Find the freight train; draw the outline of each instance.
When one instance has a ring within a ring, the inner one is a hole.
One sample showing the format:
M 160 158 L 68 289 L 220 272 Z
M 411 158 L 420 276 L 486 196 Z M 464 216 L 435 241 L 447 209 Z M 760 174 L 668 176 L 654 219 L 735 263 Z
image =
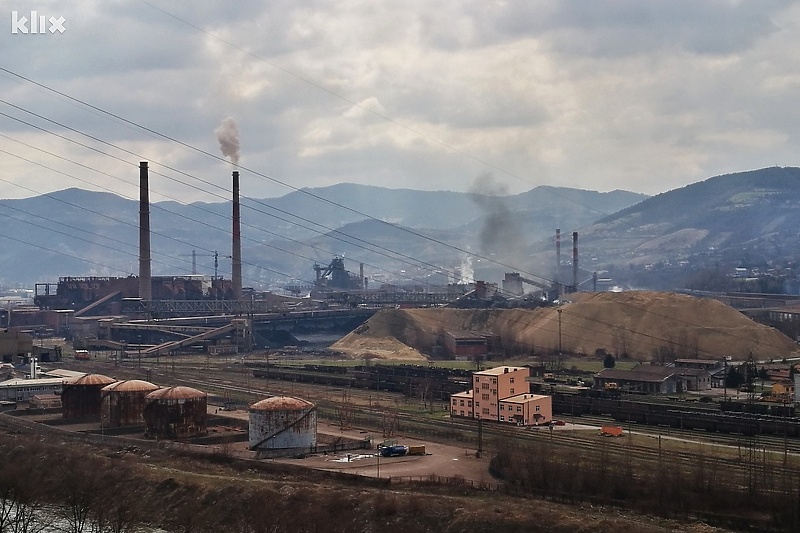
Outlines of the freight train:
M 308 364 L 301 366 L 286 366 L 262 363 L 248 363 L 255 378 L 278 379 L 346 388 L 358 388 L 399 393 L 409 396 L 424 396 L 433 401 L 450 401 L 450 395 L 471 388 L 472 379 L 470 371 L 426 367 L 417 365 L 375 365 L 350 367 Z
M 750 436 L 760 434 L 785 435 L 791 437 L 800 437 L 800 418 L 796 417 L 794 406 L 772 405 L 754 403 L 722 402 L 719 407 L 700 405 L 683 402 L 657 403 L 650 401 L 623 399 L 618 393 L 610 394 L 605 391 L 582 391 L 578 393 L 553 392 L 553 413 L 576 416 L 587 415 L 601 415 L 610 416 L 620 422 L 665 426 L 673 428 L 703 430 L 711 432 L 734 433 Z

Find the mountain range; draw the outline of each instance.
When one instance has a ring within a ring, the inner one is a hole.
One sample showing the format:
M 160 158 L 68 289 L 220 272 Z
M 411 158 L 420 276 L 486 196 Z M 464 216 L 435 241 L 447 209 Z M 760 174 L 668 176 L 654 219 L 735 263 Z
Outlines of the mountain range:
M 625 191 L 601 192 L 543 186 L 515 195 L 406 190 L 349 184 L 295 191 L 277 198 L 242 198 L 243 271 L 246 285 L 264 288 L 290 283 L 309 284 L 314 278 L 313 263 L 327 264 L 335 255 L 344 256 L 347 268 L 355 272 L 363 261 L 366 275 L 375 281 L 395 282 L 410 278 L 446 280 L 457 267 L 479 279 L 499 281 L 506 271 L 517 270 L 530 277 L 553 279 L 556 268 L 553 236 L 557 227 L 562 231 L 562 268 L 571 261 L 571 232 L 579 232 L 581 273 L 607 270 L 619 277 L 624 270 L 646 269 L 656 265 L 678 265 L 703 268 L 711 264 L 748 265 L 788 261 L 800 254 L 800 169 L 775 167 L 715 177 L 652 197 Z M 121 276 L 136 273 L 138 262 L 138 202 L 107 193 L 68 189 L 32 198 L 1 201 L 0 285 L 55 282 L 61 276 Z M 151 209 L 153 273 L 158 276 L 191 274 L 193 250 L 198 274 L 214 274 L 214 253 L 219 259 L 218 274 L 230 276 L 230 202 L 202 203 L 153 202 Z

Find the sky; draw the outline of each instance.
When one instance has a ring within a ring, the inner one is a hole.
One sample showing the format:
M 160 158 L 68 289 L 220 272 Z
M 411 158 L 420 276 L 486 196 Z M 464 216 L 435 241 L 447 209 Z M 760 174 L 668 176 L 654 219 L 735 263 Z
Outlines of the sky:
M 547 185 L 606 191 L 621 189 L 654 195 L 721 174 L 774 166 L 799 166 L 800 4 L 794 1 L 682 0 L 668 1 L 386 1 L 348 0 L 199 2 L 184 0 L 0 0 L 0 198 L 22 198 L 71 187 L 108 191 L 138 199 L 138 161 L 150 161 L 151 200 L 227 201 L 232 166 L 229 149 L 224 156 L 215 131 L 238 131 L 243 196 L 260 198 L 285 195 L 294 188 L 319 187 L 345 182 L 414 189 L 469 191 L 486 176 L 512 194 Z M 47 18 L 44 33 L 31 33 L 31 9 Z M 63 33 L 49 21 L 62 18 Z

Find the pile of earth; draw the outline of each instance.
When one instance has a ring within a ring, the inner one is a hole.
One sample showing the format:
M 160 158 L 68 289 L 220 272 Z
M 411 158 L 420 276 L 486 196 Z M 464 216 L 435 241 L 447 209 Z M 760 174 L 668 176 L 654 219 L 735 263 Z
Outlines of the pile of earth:
M 757 323 L 730 307 L 716 300 L 665 292 L 632 291 L 619 293 L 578 293 L 570 295 L 571 303 L 533 310 L 513 309 L 460 310 L 456 309 L 383 309 L 332 347 L 354 357 L 368 357 L 392 359 L 425 359 L 425 354 L 444 353 L 444 339 L 448 332 L 475 331 L 492 335 L 493 349 L 511 355 L 545 355 L 559 352 L 559 339 L 563 354 L 588 355 L 606 353 L 642 361 L 672 357 L 714 359 L 730 356 L 733 360 L 744 360 L 751 356 L 757 360 L 778 359 L 792 356 L 798 349 L 796 343 L 777 330 Z

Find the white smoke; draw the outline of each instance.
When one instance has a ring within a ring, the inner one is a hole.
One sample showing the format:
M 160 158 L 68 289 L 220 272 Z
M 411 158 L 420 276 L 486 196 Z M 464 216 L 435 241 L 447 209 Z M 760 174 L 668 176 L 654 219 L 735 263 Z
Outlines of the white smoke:
M 464 255 L 461 262 L 460 268 L 461 278 L 460 283 L 474 283 L 474 270 L 472 264 L 472 257 L 469 255 Z
M 221 151 L 224 156 L 229 158 L 234 165 L 238 166 L 240 156 L 239 151 L 240 148 L 238 127 L 234 119 L 229 116 L 222 121 L 219 127 L 215 129 L 215 134 L 219 143 Z

